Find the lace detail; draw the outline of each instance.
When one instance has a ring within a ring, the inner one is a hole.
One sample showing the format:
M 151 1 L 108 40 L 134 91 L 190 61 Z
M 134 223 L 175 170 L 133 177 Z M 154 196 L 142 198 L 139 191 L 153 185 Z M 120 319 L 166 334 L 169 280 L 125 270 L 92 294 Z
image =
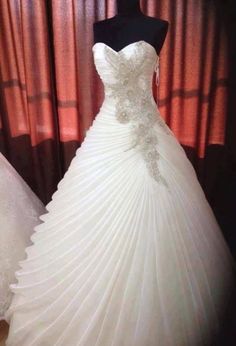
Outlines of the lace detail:
M 124 124 L 131 123 L 131 147 L 125 150 L 126 151 L 136 147 L 142 154 L 151 175 L 156 181 L 168 186 L 167 182 L 160 172 L 158 164 L 158 160 L 160 157 L 157 147 L 158 143 L 158 137 L 154 126 L 157 124 L 162 127 L 166 134 L 170 134 L 168 127 L 161 118 L 157 111 L 157 106 L 153 98 L 152 92 L 147 86 L 146 78 L 142 79 L 142 65 L 145 61 L 146 49 L 139 49 L 137 53 L 132 54 L 132 58 L 127 58 L 122 50 L 116 55 L 109 47 L 105 46 L 105 57 L 110 65 L 113 67 L 115 80 L 115 83 L 106 83 L 105 88 L 106 96 L 116 99 L 116 117 L 119 122 Z M 142 48 L 142 41 L 136 45 Z
M 4 314 L 8 307 L 12 298 L 12 293 L 9 288 L 10 284 L 17 281 L 14 275 L 15 270 L 18 268 L 18 261 L 25 256 L 24 250 L 25 246 L 29 244 L 29 238 L 33 230 L 33 227 L 40 222 L 39 215 L 43 213 L 44 209 L 43 205 L 30 188 L 5 158 L 4 156 L 0 154 L 0 222 L 1 226 L 0 235 L 0 320 L 4 319 Z

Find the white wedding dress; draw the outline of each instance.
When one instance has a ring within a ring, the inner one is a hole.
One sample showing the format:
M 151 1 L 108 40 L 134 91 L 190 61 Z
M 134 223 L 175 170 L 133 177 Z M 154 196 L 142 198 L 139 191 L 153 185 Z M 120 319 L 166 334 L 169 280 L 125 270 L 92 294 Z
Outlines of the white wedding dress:
M 3 155 L 0 152 L 0 320 L 5 320 L 5 313 L 9 306 L 13 295 L 10 290 L 9 285 L 17 282 L 14 274 L 16 270 L 20 268 L 18 265 L 18 261 L 25 259 L 25 247 L 31 244 L 30 236 L 32 235 L 34 227 L 40 223 L 39 216 L 46 211 L 42 203 Z
M 117 52 L 103 42 L 97 42 L 92 48 L 95 65 L 104 85 L 104 101 L 58 188 L 46 208 L 48 212 L 39 218 L 44 222 L 35 227 L 35 231 L 31 238 L 34 244 L 26 248 L 27 258 L 20 262 L 21 268 L 16 274 L 19 283 L 10 286 L 15 295 L 7 314 L 10 325 L 7 346 L 145 346 L 204 346 L 217 332 L 221 315 L 235 275 L 235 264 L 211 209 L 200 186 L 193 168 L 180 144 L 162 119 L 152 93 L 152 78 L 159 61 L 155 48 L 145 41 L 141 40 L 132 43 Z

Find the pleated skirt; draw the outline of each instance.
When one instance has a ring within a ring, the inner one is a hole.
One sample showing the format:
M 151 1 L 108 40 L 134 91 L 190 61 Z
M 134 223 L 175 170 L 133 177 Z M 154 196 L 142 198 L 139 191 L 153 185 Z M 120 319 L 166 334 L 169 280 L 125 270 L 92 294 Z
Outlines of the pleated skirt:
M 10 287 L 14 295 L 7 317 L 11 325 L 6 345 L 11 346 L 149 346 L 203 346 L 216 336 L 235 275 L 235 264 L 216 220 L 197 179 L 194 169 L 176 138 L 167 134 L 161 127 L 155 127 L 158 135 L 159 168 L 169 187 L 160 184 L 151 177 L 142 155 L 135 148 L 127 150 L 130 140 L 130 129 L 128 124 L 121 124 L 115 119 L 113 106 L 104 102 L 64 176 L 46 208 L 47 212 L 39 217 L 42 222 L 35 228 L 31 239 L 34 244 L 26 248 L 26 258 L 20 262 L 21 269 L 16 272 L 18 282 Z

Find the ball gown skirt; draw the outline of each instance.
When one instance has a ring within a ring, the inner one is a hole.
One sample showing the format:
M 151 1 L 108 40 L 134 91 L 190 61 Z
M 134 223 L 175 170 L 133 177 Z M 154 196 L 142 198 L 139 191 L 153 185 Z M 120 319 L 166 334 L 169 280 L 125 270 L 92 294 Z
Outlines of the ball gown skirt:
M 46 211 L 42 203 L 3 155 L 0 152 L 0 320 L 5 320 L 5 313 L 9 306 L 13 295 L 8 285 L 15 283 L 16 279 L 14 274 L 17 269 L 19 269 L 18 262 L 19 261 L 25 258 L 25 247 L 31 244 L 30 236 L 32 235 L 34 227 L 40 223 L 39 216 Z
M 211 209 L 197 179 L 195 172 L 183 149 L 172 132 L 162 119 L 152 94 L 152 77 L 159 60 L 155 50 L 148 42 L 141 40 L 128 45 L 117 52 L 103 42 L 97 42 L 92 49 L 96 69 L 104 85 L 104 100 L 83 141 L 47 207 L 47 212 L 39 217 L 43 222 L 35 227 L 31 239 L 33 244 L 26 248 L 27 257 L 20 263 L 21 269 L 16 272 L 18 282 L 10 286 L 14 296 L 7 315 L 10 325 L 9 334 L 6 345 L 11 346 L 154 346 L 204 346 L 217 333 L 224 307 L 235 276 L 235 264 Z

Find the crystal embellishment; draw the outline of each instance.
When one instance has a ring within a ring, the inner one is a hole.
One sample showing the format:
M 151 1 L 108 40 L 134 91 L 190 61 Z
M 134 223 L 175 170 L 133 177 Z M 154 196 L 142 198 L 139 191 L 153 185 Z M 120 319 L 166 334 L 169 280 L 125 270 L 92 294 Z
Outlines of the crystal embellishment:
M 158 161 L 160 157 L 159 153 L 157 149 L 158 141 L 157 132 L 154 125 L 159 124 L 167 134 L 170 134 L 169 129 L 158 113 L 156 104 L 153 101 L 153 97 L 151 93 L 142 81 L 142 71 L 141 67 L 145 60 L 146 49 L 142 49 L 142 42 L 137 44 L 141 47 L 131 58 L 127 58 L 124 54 L 123 50 L 115 52 L 105 45 L 105 56 L 109 63 L 113 68 L 115 82 L 111 83 L 106 83 L 106 95 L 116 100 L 116 112 L 115 116 L 120 123 L 130 123 L 131 127 L 131 146 L 126 151 L 136 147 L 141 152 L 152 177 L 158 182 L 168 186 L 166 180 L 161 174 L 158 165 Z

